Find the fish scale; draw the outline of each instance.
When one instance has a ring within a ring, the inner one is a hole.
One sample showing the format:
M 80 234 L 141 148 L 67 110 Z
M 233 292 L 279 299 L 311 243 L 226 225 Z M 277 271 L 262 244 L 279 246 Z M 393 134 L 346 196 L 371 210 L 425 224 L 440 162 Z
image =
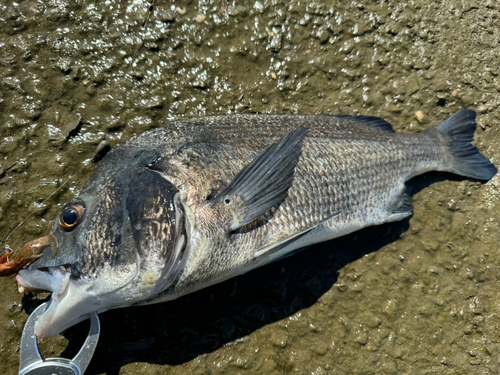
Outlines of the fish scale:
M 441 123 L 418 134 L 396 134 L 387 122 L 379 118 L 363 116 L 289 115 L 232 115 L 208 117 L 173 123 L 138 136 L 114 148 L 98 165 L 92 176 L 75 199 L 68 203 L 53 224 L 49 235 L 26 245 L 20 253 L 39 258 L 21 259 L 9 264 L 0 264 L 8 275 L 16 272 L 14 268 L 33 262 L 29 268 L 20 270 L 16 279 L 22 291 L 45 290 L 53 292 L 50 304 L 35 325 L 35 334 L 44 337 L 56 334 L 85 318 L 88 313 L 126 306 L 168 301 L 244 273 L 285 256 L 302 247 L 344 235 L 367 226 L 400 220 L 412 214 L 411 198 L 405 193 L 405 182 L 416 175 L 432 170 L 449 171 L 466 177 L 488 180 L 498 171 L 471 143 L 475 129 L 475 112 L 463 109 Z M 44 250 L 39 254 L 30 250 L 36 244 Z
M 178 283 L 178 294 L 184 294 L 186 290 L 199 285 L 209 285 L 218 281 L 219 274 L 230 273 L 232 269 L 251 269 L 266 263 L 272 258 L 272 250 L 260 259 L 256 260 L 254 255 L 259 249 L 271 246 L 308 229 L 313 228 L 339 212 L 338 217 L 329 222 L 322 224 L 329 234 L 318 237 L 310 236 L 308 242 L 299 242 L 300 246 L 306 246 L 316 242 L 346 234 L 366 226 L 383 222 L 389 214 L 390 207 L 403 190 L 405 181 L 414 174 L 418 174 L 423 165 L 435 164 L 440 150 L 435 150 L 435 143 L 432 138 L 423 139 L 422 135 L 381 134 L 368 132 L 369 140 L 346 140 L 339 137 L 316 140 L 309 137 L 304 143 L 300 160 L 295 169 L 294 182 L 288 193 L 288 197 L 267 224 L 249 233 L 239 234 L 229 242 L 216 245 L 222 247 L 227 255 L 223 258 L 211 256 L 202 266 L 207 271 L 192 275 L 184 275 Z M 244 164 L 248 164 L 257 152 L 245 152 L 245 143 L 240 139 L 238 149 L 224 144 L 220 146 L 219 155 L 225 155 L 226 159 L 216 158 L 203 161 L 203 167 L 213 171 L 225 170 L 225 180 L 231 180 L 241 167 L 226 162 L 237 157 L 236 152 Z M 398 143 L 389 141 L 390 137 L 398 137 Z M 422 146 L 436 151 L 419 151 Z M 186 179 L 198 178 L 186 172 Z M 256 142 L 252 140 L 247 148 L 251 148 Z M 242 154 L 246 154 L 248 159 L 241 159 Z M 323 162 L 318 161 L 319 156 L 323 157 Z M 197 186 L 203 186 L 200 180 Z

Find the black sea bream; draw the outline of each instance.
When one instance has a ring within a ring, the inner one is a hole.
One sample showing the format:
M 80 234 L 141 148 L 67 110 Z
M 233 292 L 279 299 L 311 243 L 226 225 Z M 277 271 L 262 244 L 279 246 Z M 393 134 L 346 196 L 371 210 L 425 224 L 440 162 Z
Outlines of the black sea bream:
M 474 110 L 461 110 L 437 126 L 417 134 L 395 134 L 388 123 L 379 118 L 362 116 L 290 115 L 229 115 L 208 117 L 173 123 L 147 132 L 116 147 L 103 159 L 77 197 L 65 205 L 53 224 L 50 235 L 52 245 L 46 246 L 41 257 L 28 268 L 20 271 L 17 278 L 21 290 L 44 290 L 52 292 L 50 305 L 35 325 L 35 333 L 42 337 L 54 335 L 82 320 L 86 313 L 133 305 L 168 301 L 244 273 L 280 258 L 299 248 L 341 236 L 368 226 L 400 220 L 412 214 L 411 198 L 405 193 L 405 182 L 415 176 L 432 170 L 447 171 L 475 179 L 488 180 L 498 171 L 471 143 L 476 126 Z

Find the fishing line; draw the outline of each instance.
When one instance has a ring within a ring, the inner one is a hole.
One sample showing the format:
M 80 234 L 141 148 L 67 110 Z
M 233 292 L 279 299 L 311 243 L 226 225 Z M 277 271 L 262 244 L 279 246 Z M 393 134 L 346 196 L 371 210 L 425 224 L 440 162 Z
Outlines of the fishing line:
M 142 28 L 143 29 L 145 29 L 148 22 L 152 13 L 153 13 L 155 0 L 152 0 L 150 5 L 148 13 L 143 23 Z M 142 39 L 141 42 L 136 48 L 132 57 L 127 73 L 129 73 L 131 69 L 135 59 L 136 55 L 140 48 L 143 44 L 144 41 Z
M 142 27 L 145 28 L 147 23 L 149 20 L 154 8 L 154 4 L 155 0 L 153 0 L 150 5 L 148 14 L 144 22 Z
M 25 223 L 37 210 L 38 209 L 34 209 L 31 213 L 12 230 L 6 238 L 4 242 L 5 242 L 5 250 L 12 253 L 13 252 L 11 248 L 7 243 L 11 235 Z M 82 168 L 78 170 L 75 174 L 69 176 L 67 180 L 52 193 L 41 203 L 41 207 L 42 206 L 53 196 L 60 190 L 72 179 L 74 175 L 78 174 L 87 166 L 83 166 Z

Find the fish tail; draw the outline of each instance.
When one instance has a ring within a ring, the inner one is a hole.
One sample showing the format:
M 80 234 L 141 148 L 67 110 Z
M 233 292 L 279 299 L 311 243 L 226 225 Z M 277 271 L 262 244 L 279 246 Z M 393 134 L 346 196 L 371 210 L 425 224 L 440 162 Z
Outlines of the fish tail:
M 497 168 L 484 156 L 479 151 L 472 143 L 476 126 L 475 120 L 476 116 L 475 111 L 468 109 L 464 109 L 457 112 L 436 126 L 427 131 L 433 131 L 437 130 L 448 147 L 448 150 L 451 154 L 451 166 L 449 166 L 449 170 L 457 174 L 467 177 L 483 180 L 490 180 L 497 172 Z

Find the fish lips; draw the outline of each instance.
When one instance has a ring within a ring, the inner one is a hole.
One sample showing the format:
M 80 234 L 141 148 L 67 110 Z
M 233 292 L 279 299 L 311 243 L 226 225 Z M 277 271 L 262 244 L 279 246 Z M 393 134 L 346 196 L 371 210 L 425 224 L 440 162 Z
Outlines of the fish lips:
M 35 270 L 37 269 L 54 267 L 71 265 L 75 264 L 78 255 L 76 250 L 71 250 L 72 247 L 66 245 L 63 252 L 58 250 L 63 246 L 58 246 L 58 248 L 54 250 L 50 244 L 44 248 L 41 254 L 41 257 L 31 264 L 27 269 L 30 270 Z M 54 257 L 54 253 L 56 254 Z
M 16 277 L 19 286 L 22 286 L 27 292 L 32 291 L 39 291 L 55 293 L 66 287 L 70 274 L 64 266 L 60 266 L 56 267 L 45 267 L 41 269 L 21 269 Z
M 65 266 L 58 266 L 39 269 L 26 269 L 20 270 L 16 278 L 18 285 L 23 287 L 27 291 L 47 291 L 52 293 L 47 309 L 35 324 L 35 334 L 40 338 L 56 335 L 68 328 L 87 318 L 84 311 L 73 312 L 75 305 L 82 306 L 82 302 L 89 297 L 80 292 L 71 278 L 71 274 Z

